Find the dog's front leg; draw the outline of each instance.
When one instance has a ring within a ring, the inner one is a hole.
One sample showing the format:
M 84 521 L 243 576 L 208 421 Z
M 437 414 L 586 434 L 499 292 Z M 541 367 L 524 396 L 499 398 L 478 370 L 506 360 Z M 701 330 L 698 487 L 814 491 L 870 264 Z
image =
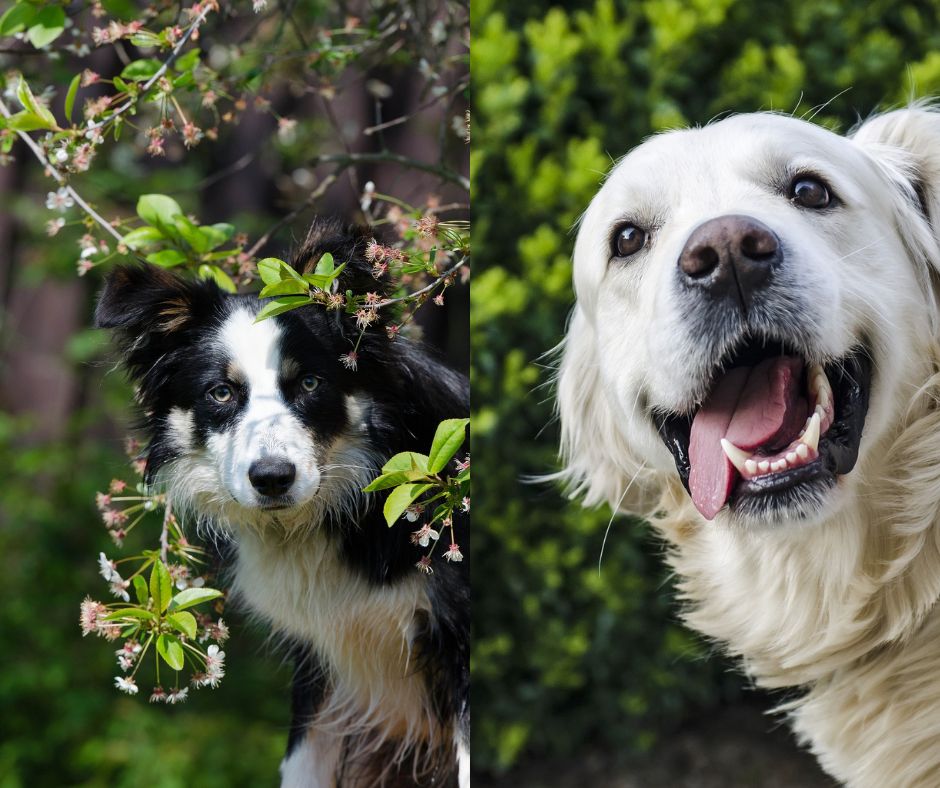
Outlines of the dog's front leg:
M 311 726 L 284 759 L 280 765 L 281 781 L 281 788 L 337 788 L 337 776 L 342 756 L 343 748 L 342 736 Z

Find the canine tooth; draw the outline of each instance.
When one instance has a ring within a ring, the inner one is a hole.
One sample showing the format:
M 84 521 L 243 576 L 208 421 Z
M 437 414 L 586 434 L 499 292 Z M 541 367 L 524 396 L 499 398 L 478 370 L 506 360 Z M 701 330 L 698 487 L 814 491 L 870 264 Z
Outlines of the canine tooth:
M 790 464 L 795 463 L 797 459 L 797 455 L 795 451 L 792 451 L 787 453 L 785 457 L 786 461 Z
M 821 420 L 825 414 L 825 410 L 822 404 L 817 404 L 814 410 L 814 416 L 818 416 Z
M 800 443 L 796 448 L 796 453 L 800 459 L 807 459 L 809 454 L 809 448 L 804 443 Z
M 753 475 L 757 473 L 758 469 L 758 463 L 752 459 L 748 459 L 745 463 L 745 469 L 748 474 Z
M 746 463 L 750 456 L 748 453 L 742 450 L 729 441 L 723 438 L 720 442 L 723 450 L 728 458 L 741 473 L 745 473 L 746 467 Z
M 820 432 L 820 424 L 821 420 L 818 412 L 815 412 L 810 419 L 810 423 L 801 439 L 804 444 L 814 451 L 817 451 Z
M 761 472 L 765 473 L 770 470 L 770 462 L 765 460 L 758 462 L 758 467 Z

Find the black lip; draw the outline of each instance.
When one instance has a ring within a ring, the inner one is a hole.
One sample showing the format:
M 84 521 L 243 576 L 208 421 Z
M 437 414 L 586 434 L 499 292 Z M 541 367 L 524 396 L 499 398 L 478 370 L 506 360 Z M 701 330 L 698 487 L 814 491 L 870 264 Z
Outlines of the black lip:
M 740 479 L 732 492 L 729 504 L 734 512 L 764 512 L 821 497 L 824 492 L 835 485 L 837 476 L 849 473 L 856 464 L 869 404 L 872 375 L 872 359 L 864 346 L 859 346 L 840 360 L 827 364 L 824 368 L 833 391 L 836 419 L 820 439 L 818 460 L 795 469 L 749 480 Z M 672 453 L 680 479 L 688 492 L 690 467 L 688 451 L 693 414 L 680 415 L 658 413 L 653 419 L 661 438 Z

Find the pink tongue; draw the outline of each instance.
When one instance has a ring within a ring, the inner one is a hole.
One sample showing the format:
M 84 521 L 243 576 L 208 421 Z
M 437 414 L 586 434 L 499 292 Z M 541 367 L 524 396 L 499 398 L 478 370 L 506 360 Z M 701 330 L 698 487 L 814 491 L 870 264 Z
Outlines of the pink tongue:
M 691 430 L 689 451 L 690 465 L 689 487 L 694 506 L 710 521 L 725 504 L 738 475 L 736 470 L 721 448 L 720 441 L 724 437 L 740 448 L 751 451 L 763 446 L 769 449 L 781 448 L 796 438 L 807 416 L 807 404 L 801 393 L 802 360 L 791 357 L 780 357 L 764 361 L 752 368 L 735 368 L 726 373 L 694 418 Z

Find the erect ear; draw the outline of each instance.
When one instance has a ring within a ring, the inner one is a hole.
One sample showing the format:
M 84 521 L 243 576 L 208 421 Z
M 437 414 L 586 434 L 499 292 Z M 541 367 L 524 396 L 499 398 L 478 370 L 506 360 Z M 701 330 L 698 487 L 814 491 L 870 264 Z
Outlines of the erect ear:
M 851 138 L 871 159 L 896 188 L 895 213 L 901 237 L 915 259 L 926 260 L 936 273 L 940 273 L 940 111 L 924 106 L 914 106 L 877 115 L 866 121 L 851 134 Z
M 291 263 L 295 269 L 303 273 L 313 273 L 322 256 L 327 253 L 332 254 L 336 265 L 346 264 L 338 280 L 338 288 L 341 293 L 351 290 L 356 295 L 374 292 L 385 298 L 392 287 L 387 272 L 379 272 L 367 258 L 367 250 L 375 241 L 372 231 L 359 225 L 345 223 L 334 217 L 319 217 L 314 218 L 303 245 L 293 256 Z
M 124 364 L 139 383 L 145 384 L 144 376 L 159 374 L 162 370 L 154 369 L 157 362 L 164 368 L 170 361 L 170 351 L 183 345 L 193 330 L 217 314 L 224 295 L 214 282 L 202 280 L 189 280 L 158 267 L 147 265 L 118 266 L 108 274 L 96 308 L 95 323 L 97 327 L 114 329 L 116 339 L 124 354 Z

